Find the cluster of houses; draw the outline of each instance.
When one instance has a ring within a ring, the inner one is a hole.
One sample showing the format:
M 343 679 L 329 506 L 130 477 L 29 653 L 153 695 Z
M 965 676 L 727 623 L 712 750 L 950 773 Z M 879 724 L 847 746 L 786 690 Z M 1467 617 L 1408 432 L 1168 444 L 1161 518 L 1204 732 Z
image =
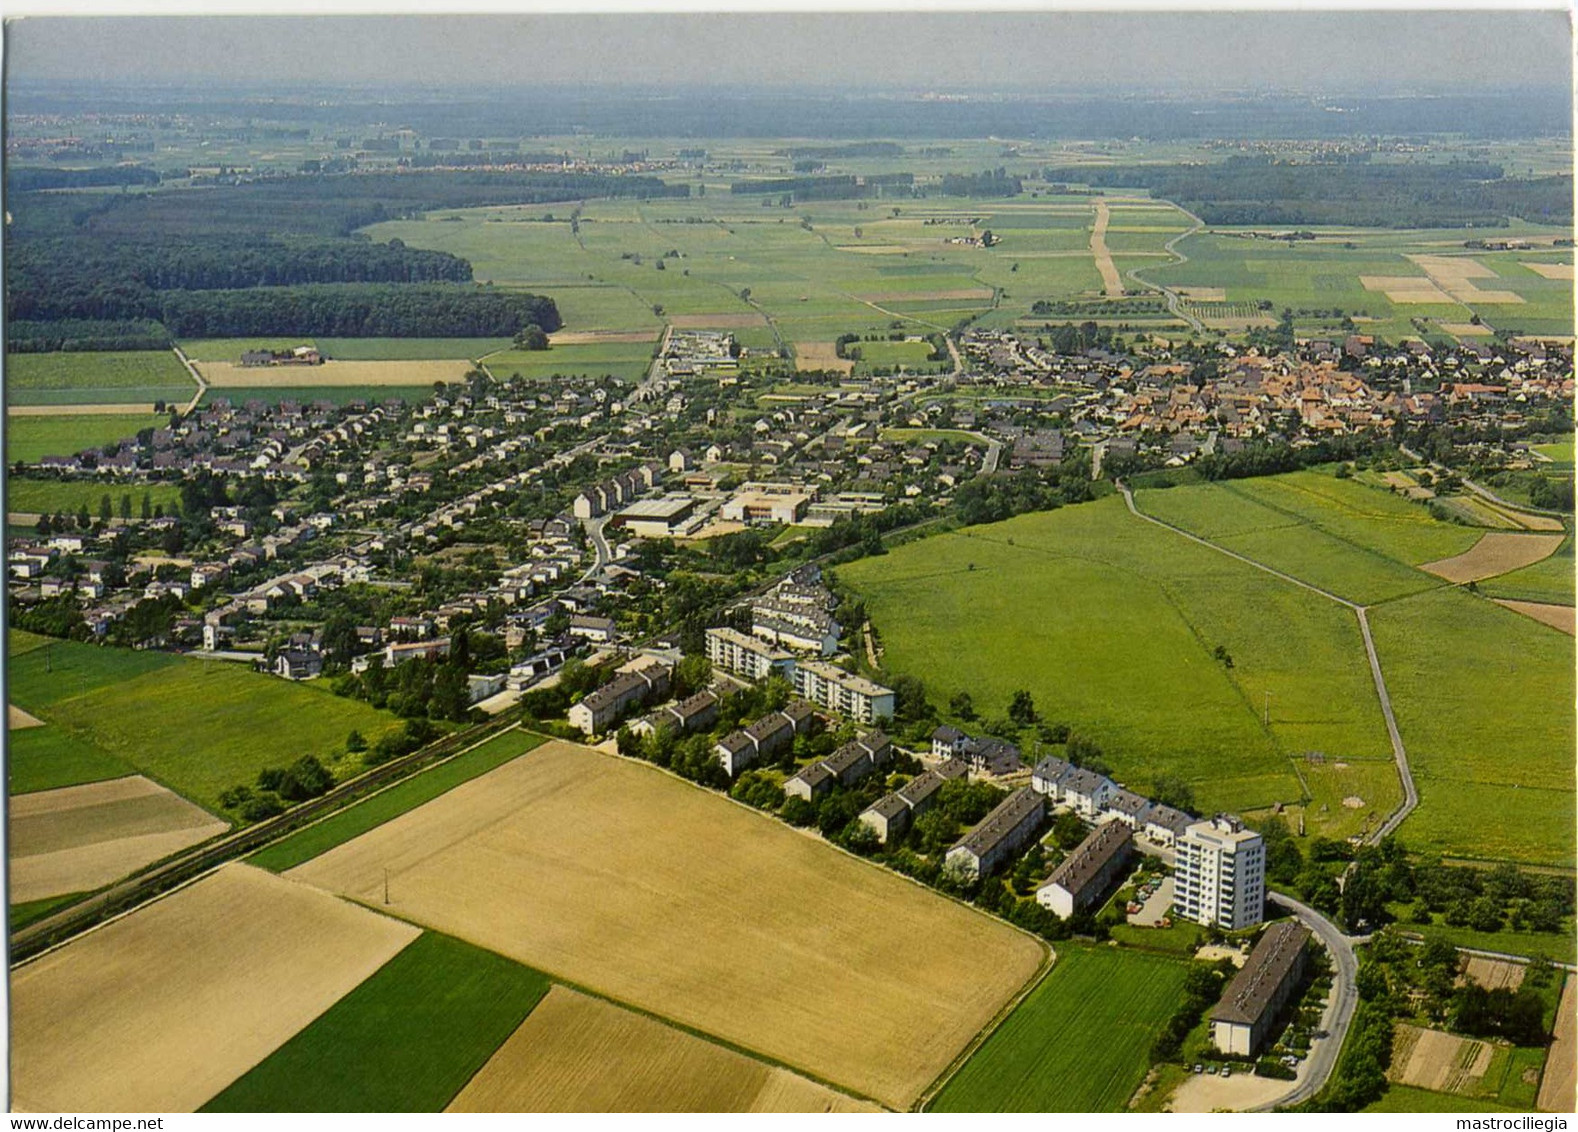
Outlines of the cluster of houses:
M 665 475 L 664 469 L 656 462 L 648 462 L 590 487 L 576 496 L 571 507 L 575 517 L 583 520 L 602 516 L 619 507 L 633 502 L 657 485 Z
M 837 748 L 831 755 L 803 768 L 784 782 L 785 795 L 814 803 L 837 785 L 848 787 L 886 764 L 892 756 L 892 741 L 879 729 Z
M 568 709 L 568 722 L 589 737 L 601 734 L 633 707 L 657 701 L 667 694 L 672 680 L 673 667 L 650 657 L 639 657 L 620 669 L 610 681 L 589 693 Z

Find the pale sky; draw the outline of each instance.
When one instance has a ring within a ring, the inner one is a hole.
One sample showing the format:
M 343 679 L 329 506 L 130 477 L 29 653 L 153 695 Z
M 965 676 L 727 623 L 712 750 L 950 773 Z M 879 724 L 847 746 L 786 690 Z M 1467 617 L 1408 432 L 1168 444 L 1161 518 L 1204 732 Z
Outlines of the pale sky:
M 1341 93 L 1378 89 L 1460 90 L 1488 86 L 1570 84 L 1572 35 L 1567 11 L 1502 9 L 1493 11 L 933 12 L 667 14 L 269 17 L 33 17 L 6 24 L 8 74 L 13 81 L 94 78 L 143 81 L 278 82 L 316 85 L 417 84 L 428 86 L 529 85 L 571 83 L 766 85 L 906 89 L 1127 88 L 1149 90 L 1273 89 Z

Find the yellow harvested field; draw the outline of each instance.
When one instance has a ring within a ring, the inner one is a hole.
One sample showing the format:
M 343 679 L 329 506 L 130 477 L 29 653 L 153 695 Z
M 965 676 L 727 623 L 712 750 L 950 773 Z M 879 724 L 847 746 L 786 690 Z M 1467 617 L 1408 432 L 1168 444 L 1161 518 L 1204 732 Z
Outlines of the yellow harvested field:
M 649 331 L 561 331 L 548 335 L 551 345 L 578 345 L 612 343 L 648 343 L 655 342 L 658 336 L 658 330 L 654 329 Z
M 856 298 L 867 303 L 941 301 L 984 301 L 992 299 L 992 289 L 977 287 L 935 290 L 893 291 L 873 292 L 856 295 Z
M 10 902 L 17 903 L 97 889 L 159 859 L 227 831 L 229 824 L 141 775 L 18 795 L 11 799 L 9 835 Z
M 736 312 L 727 313 L 679 314 L 668 316 L 668 320 L 675 329 L 735 329 L 756 327 L 766 325 L 765 317 L 755 312 Z
M 265 366 L 246 367 L 230 362 L 194 362 L 207 382 L 216 389 L 229 389 L 352 386 L 411 386 L 429 384 L 435 381 L 461 381 L 472 366 L 468 360 L 330 360 L 319 365 Z
M 838 357 L 834 342 L 808 342 L 796 341 L 794 345 L 797 370 L 804 371 L 818 370 L 837 371 L 847 374 L 852 372 L 854 361 Z
M 1178 287 L 1174 289 L 1182 296 L 1192 301 L 1205 302 L 1226 302 L 1226 293 L 1225 288 L 1217 287 Z
M 1477 956 L 1470 956 L 1465 968 L 1464 977 L 1487 989 L 1507 988 L 1515 990 L 1521 986 L 1526 969 L 1523 964 Z
M 548 973 L 662 1015 L 894 1107 L 906 1108 L 1040 968 L 1047 949 L 1022 933 L 746 808 L 646 765 L 566 742 L 551 742 L 289 872 L 289 877 L 358 899 L 382 901 L 387 869 L 392 912 L 515 958 Z
M 1518 533 L 1494 531 L 1487 533 L 1467 551 L 1453 557 L 1425 564 L 1419 568 L 1457 584 L 1487 579 L 1539 562 L 1553 554 L 1562 544 L 1564 536 L 1555 534 Z
M 1559 604 L 1530 602 L 1508 599 L 1495 599 L 1497 604 L 1547 625 L 1571 636 L 1578 635 L 1578 626 L 1575 626 L 1575 607 Z
M 1492 1059 L 1492 1044 L 1406 1024 L 1396 1026 L 1392 1064 L 1388 1074 L 1390 1079 L 1402 1084 L 1442 1092 L 1464 1092 L 1484 1077 Z
M 1573 263 L 1546 263 L 1526 261 L 1520 261 L 1522 266 L 1547 279 L 1554 280 L 1574 280 L 1575 276 Z
M 891 244 L 875 244 L 871 245 L 837 245 L 836 249 L 843 252 L 872 255 L 883 255 L 906 254 L 912 250 L 910 246 Z
M 1104 294 L 1110 298 L 1122 297 L 1124 293 L 1120 276 L 1105 242 L 1105 237 L 1110 221 L 1110 213 L 1106 202 L 1098 199 L 1095 204 L 1095 218 L 1090 241 L 1090 247 L 1095 261 L 1095 265 L 1103 280 Z
M 155 410 L 154 402 L 143 403 L 10 405 L 6 407 L 6 415 L 13 417 L 44 416 L 54 417 L 68 416 L 153 414 Z M 195 383 L 190 386 L 190 390 L 195 393 L 197 389 Z
M 172 894 L 88 933 L 14 971 L 11 982 L 11 1098 L 13 1109 L 44 1112 L 192 1112 L 267 1056 L 418 936 L 417 929 L 246 865 L 231 864 Z
M 1537 1099 L 1537 1108 L 1545 1112 L 1572 1113 L 1578 1103 L 1578 1005 L 1575 1001 L 1575 979 L 1569 975 L 1561 995 L 1553 1028 L 1554 1040 L 1549 1048 Z
M 448 1112 L 786 1112 L 879 1111 L 874 1106 L 637 1013 L 556 985 L 448 1106 Z
M 1390 302 L 1398 304 L 1429 304 L 1454 305 L 1453 298 L 1434 284 L 1429 278 L 1417 276 L 1360 276 L 1361 283 L 1367 290 L 1383 292 Z
M 20 730 L 44 725 L 42 721 L 14 705 L 8 704 L 7 725 L 10 730 Z
M 1475 280 L 1498 278 L 1494 271 L 1470 257 L 1437 255 L 1410 255 L 1406 257 L 1424 270 L 1431 280 L 1454 300 L 1467 304 L 1520 304 L 1525 301 L 1522 296 L 1510 291 L 1480 290 Z
M 1494 333 L 1491 329 L 1481 324 L 1440 322 L 1439 327 L 1445 332 L 1459 338 L 1468 337 L 1489 337 Z

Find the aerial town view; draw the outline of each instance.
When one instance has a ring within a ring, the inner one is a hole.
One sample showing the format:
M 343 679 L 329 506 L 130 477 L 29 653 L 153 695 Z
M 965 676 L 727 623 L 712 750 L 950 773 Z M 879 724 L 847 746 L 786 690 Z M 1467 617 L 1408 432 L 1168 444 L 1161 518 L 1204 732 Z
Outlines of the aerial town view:
M 1488 11 L 1011 12 L 22 18 L 4 28 L 4 428 L 9 1111 L 26 1114 L 1092 1112 L 1172 1124 L 1184 1112 L 1497 1114 L 1551 1132 L 1574 1110 L 1577 1063 L 1572 29 L 1565 8 Z

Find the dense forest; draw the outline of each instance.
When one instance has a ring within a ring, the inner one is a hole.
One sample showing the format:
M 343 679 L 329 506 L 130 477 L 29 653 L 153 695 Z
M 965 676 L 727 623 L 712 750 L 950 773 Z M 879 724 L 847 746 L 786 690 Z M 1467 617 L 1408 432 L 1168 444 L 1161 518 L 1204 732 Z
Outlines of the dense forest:
M 14 193 L 9 203 L 14 215 L 6 261 L 7 318 L 26 324 L 15 349 L 37 350 L 52 342 L 113 341 L 115 348 L 162 345 L 169 335 L 512 336 L 530 322 L 550 332 L 561 325 L 552 301 L 530 295 L 507 295 L 464 285 L 473 278 L 469 262 L 446 253 L 414 249 L 395 241 L 377 244 L 350 233 L 365 223 L 445 207 L 575 200 L 593 196 L 687 195 L 689 186 L 670 187 L 651 177 L 468 171 L 296 176 L 190 190 L 116 194 Z M 102 325 L 161 322 L 161 328 Z
M 77 169 L 19 166 L 8 169 L 6 176 L 6 189 L 13 193 L 43 190 L 75 189 L 93 187 L 156 185 L 162 179 L 157 171 L 142 165 L 117 165 Z
M 10 320 L 6 329 L 6 350 L 11 353 L 69 351 L 125 351 L 166 349 L 172 344 L 168 329 L 156 321 L 145 319 L 60 319 L 52 321 Z
M 936 190 L 945 196 L 989 197 L 1005 197 L 1018 195 L 1023 189 L 1020 177 L 1008 174 L 1003 167 L 978 174 L 948 174 L 943 176 Z
M 1453 162 L 1437 164 L 1284 163 L 1262 158 L 1233 158 L 1218 164 L 1110 166 L 1100 170 L 1100 185 L 1118 188 L 1142 188 L 1193 211 L 1209 224 L 1324 225 L 1405 228 L 1506 226 L 1509 216 L 1546 224 L 1571 225 L 1573 183 L 1571 175 L 1526 179 L 1505 178 L 1500 166 L 1477 162 Z M 1045 168 L 1043 178 L 1052 183 L 1088 183 L 1093 173 L 1087 166 Z
M 340 337 L 506 337 L 533 323 L 549 333 L 560 328 L 563 322 L 552 299 L 514 291 L 503 291 L 453 284 L 333 284 L 206 291 L 171 291 L 158 294 L 159 320 L 179 337 L 317 336 Z

